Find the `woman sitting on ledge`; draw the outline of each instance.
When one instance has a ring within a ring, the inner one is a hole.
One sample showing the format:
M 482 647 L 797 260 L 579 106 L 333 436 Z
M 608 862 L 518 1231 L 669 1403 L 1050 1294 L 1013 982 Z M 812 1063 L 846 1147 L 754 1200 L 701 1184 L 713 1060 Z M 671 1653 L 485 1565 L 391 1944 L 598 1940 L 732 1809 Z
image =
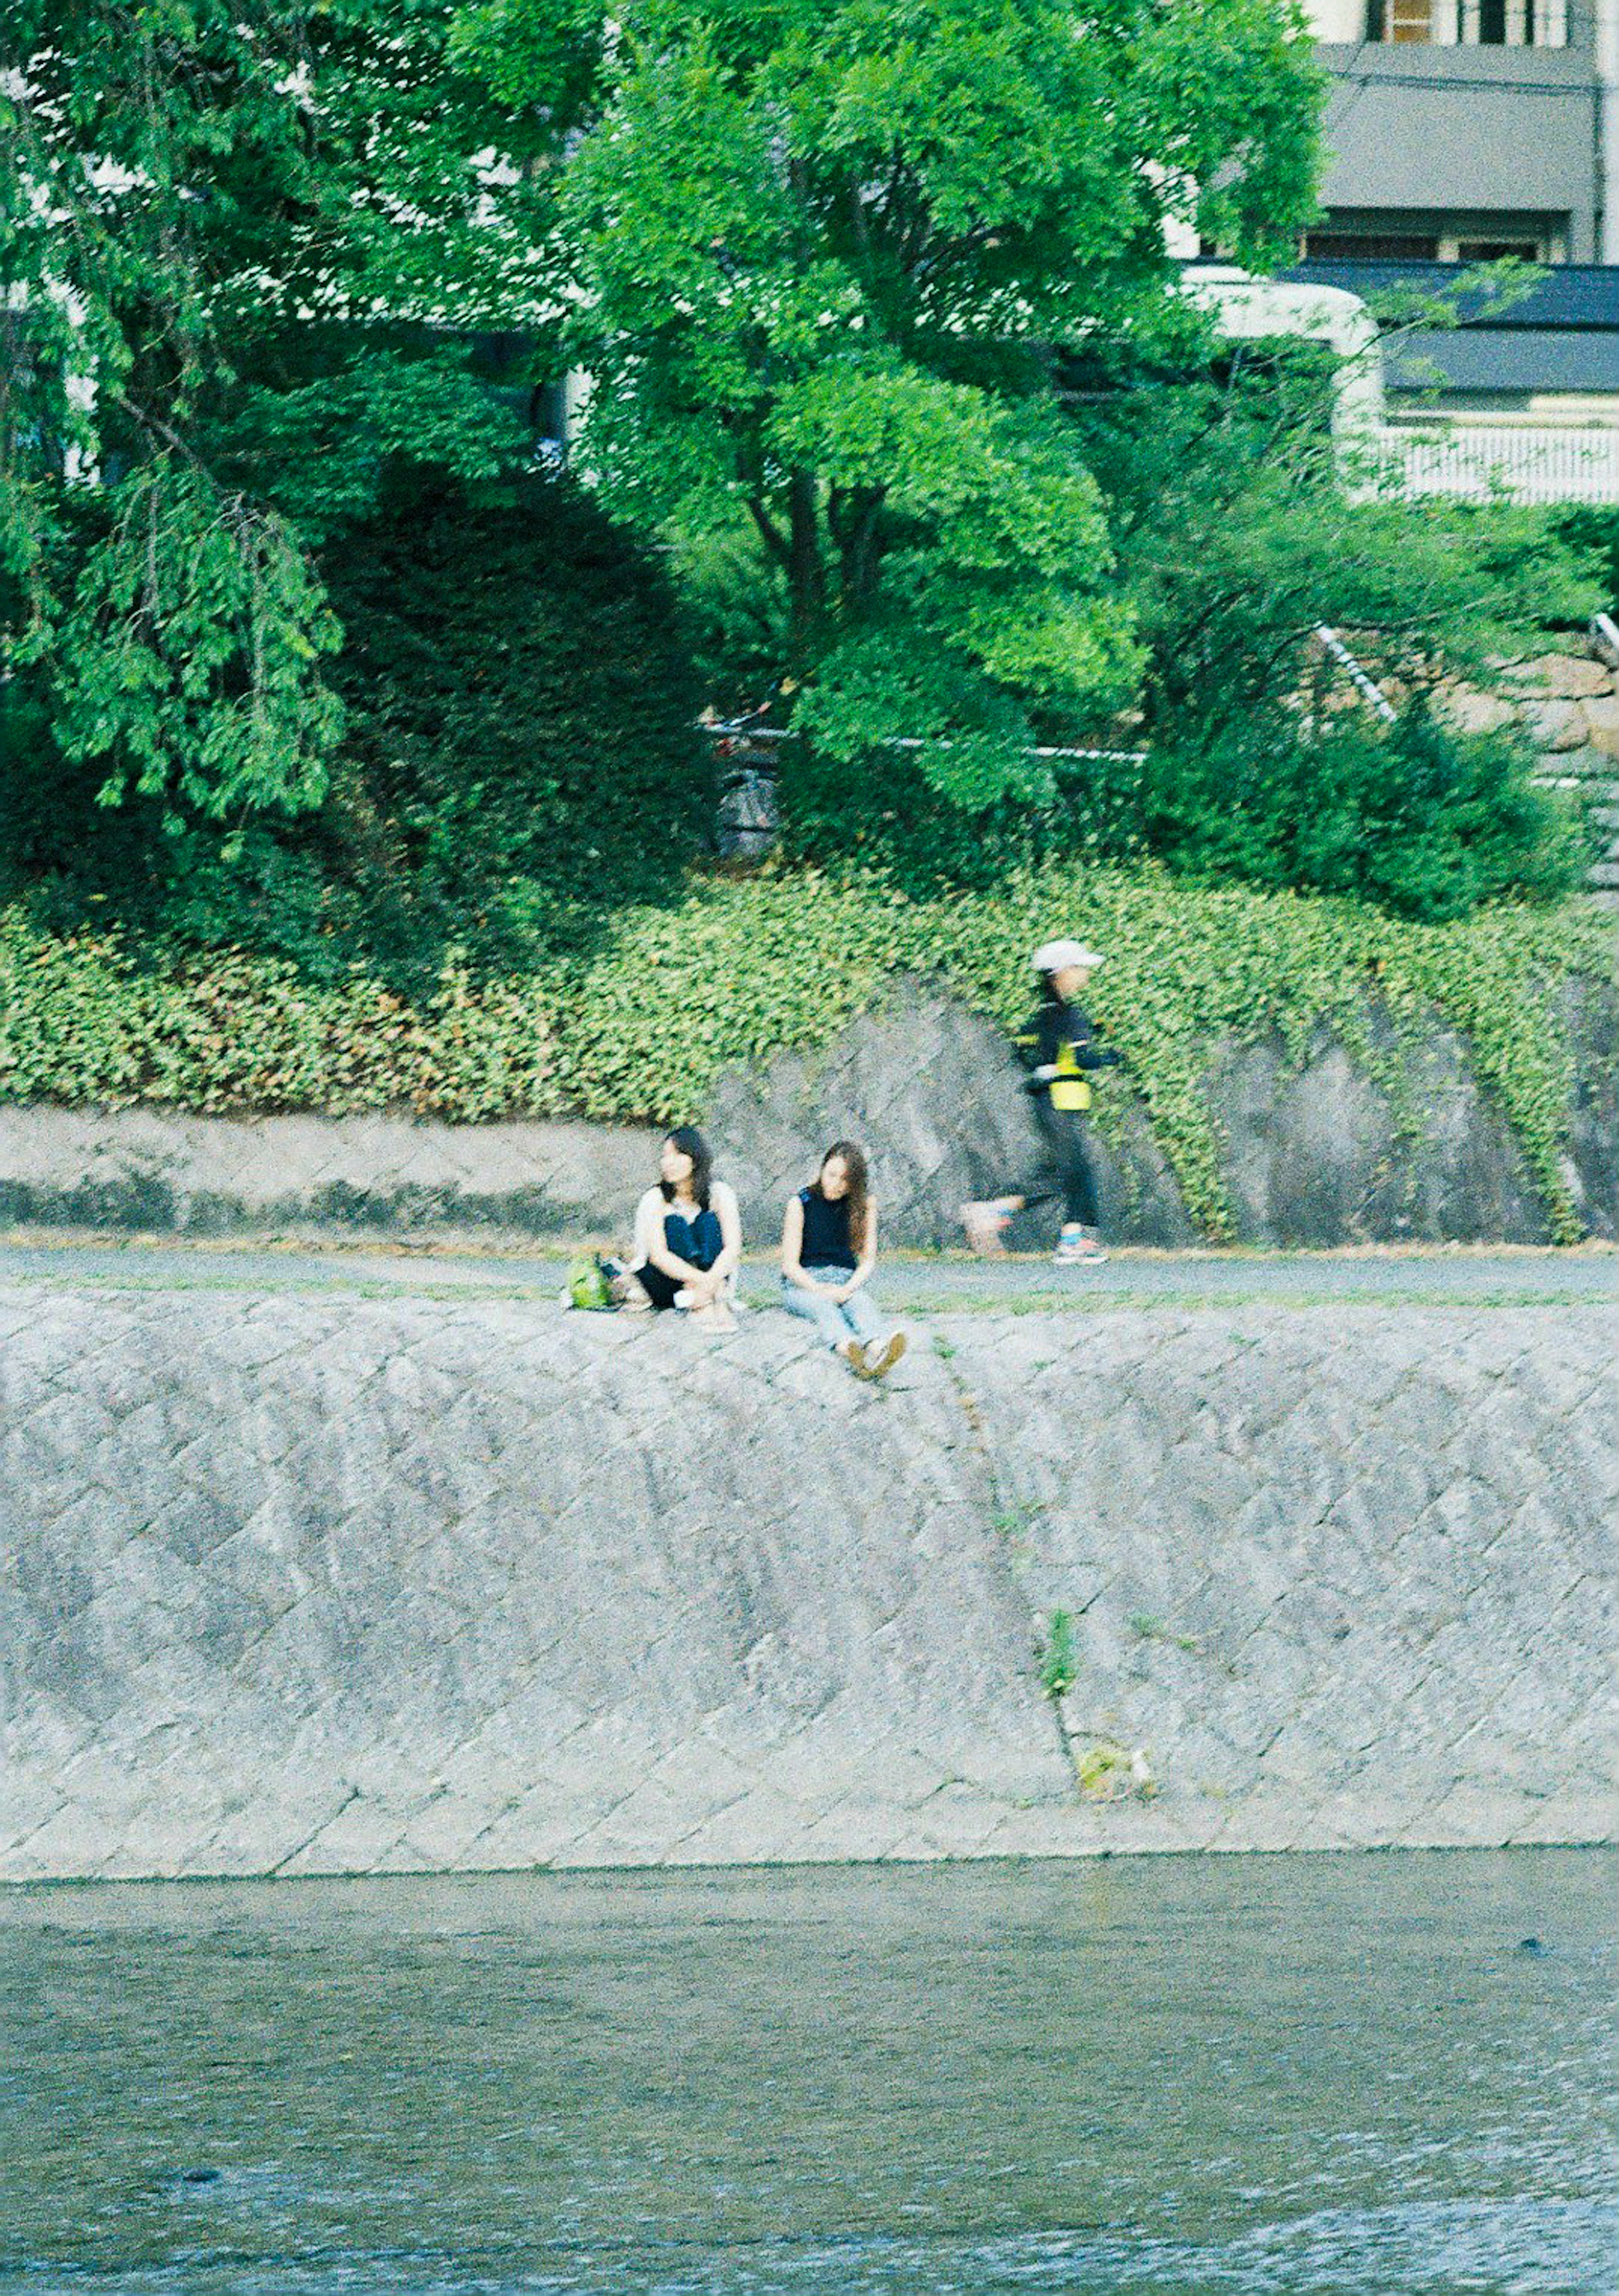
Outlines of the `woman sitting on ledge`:
M 865 1157 L 856 1144 L 840 1140 L 825 1152 L 816 1182 L 798 1191 L 786 1206 L 781 1248 L 781 1300 L 788 1311 L 814 1322 L 824 1342 L 861 1377 L 882 1377 L 899 1359 L 906 1345 L 904 1332 L 891 1331 L 881 1345 L 882 1324 L 865 1288 L 876 1261 L 877 1208 L 869 1192 Z
M 660 1154 L 660 1182 L 643 1194 L 636 1211 L 633 1255 L 626 1272 L 632 1283 L 626 1305 L 682 1310 L 709 1329 L 727 1329 L 732 1326 L 732 1297 L 742 1245 L 736 1194 L 727 1184 L 711 1177 L 711 1153 L 700 1131 L 682 1126 L 666 1136 Z

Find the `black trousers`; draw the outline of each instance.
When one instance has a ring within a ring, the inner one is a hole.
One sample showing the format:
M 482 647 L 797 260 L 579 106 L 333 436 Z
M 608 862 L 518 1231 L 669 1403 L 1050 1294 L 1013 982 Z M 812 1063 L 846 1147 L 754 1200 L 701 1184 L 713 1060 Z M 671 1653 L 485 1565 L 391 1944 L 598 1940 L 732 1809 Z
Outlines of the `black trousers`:
M 1077 1111 L 1056 1109 L 1043 1095 L 1034 1103 L 1034 1114 L 1046 1152 L 1046 1160 L 1038 1180 L 1020 1191 L 1028 1208 L 1061 1199 L 1065 1223 L 1095 1227 L 1100 1225 L 1099 1198 L 1093 1165 L 1086 1144 L 1083 1121 Z

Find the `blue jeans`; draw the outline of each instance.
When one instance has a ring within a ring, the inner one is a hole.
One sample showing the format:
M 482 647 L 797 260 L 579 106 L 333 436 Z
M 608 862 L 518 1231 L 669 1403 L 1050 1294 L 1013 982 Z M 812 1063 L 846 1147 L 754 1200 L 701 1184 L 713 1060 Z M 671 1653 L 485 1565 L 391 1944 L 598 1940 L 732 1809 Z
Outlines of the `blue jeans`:
M 854 1338 L 869 1347 L 884 1335 L 885 1327 L 864 1285 L 841 1302 L 835 1301 L 822 1292 L 810 1292 L 783 1275 L 781 1281 L 781 1304 L 787 1311 L 814 1323 L 823 1343 L 835 1350 Z M 806 1267 L 804 1272 L 823 1284 L 839 1284 L 848 1280 L 848 1269 L 823 1266 Z

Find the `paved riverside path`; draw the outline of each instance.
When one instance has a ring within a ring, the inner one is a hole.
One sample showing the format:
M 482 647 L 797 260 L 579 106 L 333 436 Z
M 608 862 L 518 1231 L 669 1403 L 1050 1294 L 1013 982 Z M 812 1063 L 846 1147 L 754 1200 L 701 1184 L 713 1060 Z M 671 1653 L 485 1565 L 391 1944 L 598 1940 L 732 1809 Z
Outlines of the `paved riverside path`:
M 1601 1245 L 1568 1250 L 1453 1246 L 1312 1251 L 1120 1250 L 1101 1267 L 1058 1269 L 1044 1254 L 985 1260 L 953 1254 L 895 1253 L 883 1257 L 875 1281 L 881 1301 L 898 1313 L 1018 1312 L 1253 1302 L 1315 1305 L 1345 1302 L 1491 1307 L 1577 1304 L 1619 1300 L 1619 1250 Z M 135 1288 L 440 1293 L 462 1291 L 555 1300 L 570 1256 L 585 1246 L 552 1246 L 528 1254 L 446 1247 L 316 1246 L 303 1242 L 260 1246 L 86 1237 L 36 1231 L 0 1235 L 0 1282 L 24 1280 Z M 743 1297 L 757 1307 L 773 1303 L 776 1269 L 771 1255 L 752 1254 L 744 1267 Z

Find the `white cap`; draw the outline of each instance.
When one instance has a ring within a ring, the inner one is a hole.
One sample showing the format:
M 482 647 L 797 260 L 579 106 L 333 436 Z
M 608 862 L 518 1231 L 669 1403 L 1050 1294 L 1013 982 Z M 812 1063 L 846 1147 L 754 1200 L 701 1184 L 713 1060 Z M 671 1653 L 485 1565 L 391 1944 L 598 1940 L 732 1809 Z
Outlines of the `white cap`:
M 1092 970 L 1103 961 L 1100 955 L 1077 940 L 1063 939 L 1044 943 L 1031 955 L 1030 968 L 1036 974 L 1051 974 L 1068 967 Z

